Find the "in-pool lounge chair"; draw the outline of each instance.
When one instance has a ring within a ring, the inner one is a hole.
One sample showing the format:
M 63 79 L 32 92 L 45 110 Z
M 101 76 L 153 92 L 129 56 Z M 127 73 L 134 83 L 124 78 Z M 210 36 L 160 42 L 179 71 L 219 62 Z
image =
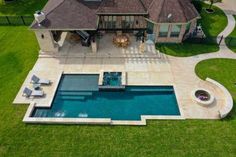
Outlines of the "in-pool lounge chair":
M 32 97 L 30 96 L 35 97 L 43 97 L 44 96 L 44 92 L 42 91 L 36 90 L 32 90 L 26 87 L 23 92 L 23 96 L 28 97 Z
M 33 75 L 31 79 L 31 82 L 36 84 L 49 85 L 51 84 L 51 81 L 47 79 L 41 79 L 35 75 Z

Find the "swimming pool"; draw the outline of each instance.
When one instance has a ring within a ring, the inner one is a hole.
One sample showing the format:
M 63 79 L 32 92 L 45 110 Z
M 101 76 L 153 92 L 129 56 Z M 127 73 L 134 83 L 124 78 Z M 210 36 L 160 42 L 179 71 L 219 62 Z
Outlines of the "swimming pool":
M 100 91 L 98 85 L 99 75 L 62 75 L 62 77 L 52 104 L 51 108 L 43 108 L 35 107 L 30 117 L 42 118 L 40 117 L 49 118 L 109 118 L 113 120 L 135 121 L 140 120 L 142 115 L 146 115 L 175 116 L 179 116 L 180 114 L 174 90 L 172 86 L 126 86 L 125 90 L 115 91 Z

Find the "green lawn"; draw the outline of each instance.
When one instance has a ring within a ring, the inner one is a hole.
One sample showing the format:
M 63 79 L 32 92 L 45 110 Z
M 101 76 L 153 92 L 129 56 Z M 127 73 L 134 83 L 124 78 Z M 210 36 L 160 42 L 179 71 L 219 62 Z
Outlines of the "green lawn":
M 16 95 L 29 70 L 31 69 L 37 57 L 38 48 L 33 33 L 28 31 L 26 27 L 0 27 L 0 98 L 0 157 L 21 157 L 29 156 L 38 157 L 49 157 L 92 156 L 111 156 L 148 157 L 158 156 L 193 157 L 197 156 L 210 157 L 214 156 L 219 157 L 234 157 L 236 154 L 235 144 L 236 134 L 236 125 L 235 114 L 229 119 L 220 121 L 204 120 L 165 121 L 149 121 L 147 126 L 140 127 L 118 126 L 97 126 L 75 125 L 26 125 L 21 121 L 27 109 L 27 105 L 13 106 L 12 102 Z M 200 74 L 206 74 L 213 78 L 219 75 L 219 71 L 223 72 L 219 80 L 224 84 L 229 80 L 235 81 L 236 71 L 235 69 L 236 65 L 234 61 L 230 61 L 225 64 L 211 63 L 204 65 L 204 71 Z M 218 69 L 217 73 L 206 72 L 207 68 L 209 71 Z M 231 92 L 235 95 L 235 91 L 231 85 Z M 215 66 L 208 66 L 213 64 Z
M 172 56 L 181 57 L 186 57 L 201 54 L 212 52 L 217 52 L 219 49 L 220 48 L 216 45 L 199 44 L 187 43 L 182 43 L 180 44 L 157 44 L 156 47 L 161 52 Z
M 204 80 L 208 77 L 209 77 L 223 84 L 230 92 L 233 97 L 235 103 L 236 101 L 236 60 L 232 59 L 209 59 L 211 60 L 206 60 L 201 62 L 196 66 L 195 70 L 197 74 L 200 78 Z M 236 109 L 234 106 L 234 110 L 231 116 L 235 121 L 236 118 Z
M 228 47 L 233 51 L 236 52 L 236 25 L 234 29 L 234 31 L 229 35 L 230 36 L 226 38 L 226 42 Z M 235 21 L 236 19 L 236 15 L 234 15 Z
M 8 3 L 4 5 L 3 6 L 0 2 L 0 16 L 3 15 L 33 15 L 34 12 L 38 10 L 41 10 L 48 0 L 15 0 L 15 2 Z
M 199 54 L 207 53 L 212 52 L 216 52 L 219 50 L 219 46 L 214 44 L 211 45 L 207 44 L 200 44 L 186 43 L 186 42 L 182 44 L 157 44 L 157 49 L 158 49 L 162 52 L 169 55 L 183 57 L 191 56 Z M 204 9 L 204 8 L 208 8 L 209 5 L 202 2 L 199 2 L 202 4 L 203 8 L 200 15 L 201 15 L 201 19 L 199 21 L 200 25 L 201 24 L 204 31 L 207 36 L 211 36 L 215 37 L 221 32 L 222 32 L 227 25 L 227 18 L 222 10 L 217 7 L 213 6 L 213 7 L 215 11 L 213 14 L 208 14 Z

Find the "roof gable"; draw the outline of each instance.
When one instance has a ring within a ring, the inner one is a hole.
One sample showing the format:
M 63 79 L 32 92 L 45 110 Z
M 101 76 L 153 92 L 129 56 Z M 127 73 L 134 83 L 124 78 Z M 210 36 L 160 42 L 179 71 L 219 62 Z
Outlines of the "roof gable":
M 97 12 L 99 14 L 104 14 L 108 13 L 121 14 L 119 13 L 128 14 L 146 14 L 147 12 L 145 7 L 140 0 L 103 0 Z
M 157 23 L 186 23 L 186 22 L 191 20 L 194 18 L 199 17 L 199 15 L 193 4 L 191 4 L 190 0 L 153 0 L 151 4 L 149 5 L 148 10 L 150 18 L 150 20 L 151 20 Z M 171 15 L 171 16 L 169 19 L 168 16 Z M 149 1 L 151 0 L 147 0 L 145 1 Z
M 100 6 L 100 2 L 96 2 L 94 3 L 90 2 L 86 2 L 83 0 L 59 0 L 63 2 L 57 5 L 52 5 L 56 0 L 49 0 L 48 4 L 47 4 L 43 10 L 45 11 L 47 18 L 40 26 L 37 23 L 33 24 L 32 28 L 35 29 L 43 28 L 62 29 L 89 29 L 93 30 L 97 29 L 97 17 L 96 12 L 99 6 Z M 50 6 L 54 8 L 49 10 Z

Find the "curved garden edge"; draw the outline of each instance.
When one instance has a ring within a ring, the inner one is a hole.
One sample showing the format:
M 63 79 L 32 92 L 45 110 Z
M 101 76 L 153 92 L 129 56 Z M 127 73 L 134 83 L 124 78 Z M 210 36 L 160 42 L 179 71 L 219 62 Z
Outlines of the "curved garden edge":
M 198 77 L 202 80 L 207 80 L 205 79 L 210 78 L 216 82 L 216 81 L 224 87 L 226 89 L 218 88 L 223 91 L 227 97 L 226 101 L 226 105 L 224 109 L 222 107 L 221 118 L 232 118 L 234 119 L 236 117 L 235 112 L 235 107 L 232 107 L 235 105 L 236 99 L 236 59 L 216 58 L 212 58 L 214 59 L 209 59 L 198 62 L 196 66 L 195 67 L 195 72 Z M 225 91 L 229 91 L 228 95 Z M 231 101 L 230 97 L 232 97 Z M 230 113 L 228 112 L 231 111 Z M 225 116 L 228 115 L 227 117 Z
M 229 34 L 231 35 L 227 36 L 227 38 L 225 40 L 227 46 L 231 51 L 236 53 L 236 26 L 235 24 L 234 30 Z M 236 22 L 236 15 L 234 15 L 234 18 Z
M 226 105 L 222 107 L 219 111 L 219 114 L 220 118 L 224 118 L 230 113 L 233 108 L 233 99 L 230 93 L 229 92 L 223 85 L 216 81 L 210 78 L 207 78 L 206 81 L 214 85 L 222 91 L 226 98 L 226 102 L 225 103 Z

